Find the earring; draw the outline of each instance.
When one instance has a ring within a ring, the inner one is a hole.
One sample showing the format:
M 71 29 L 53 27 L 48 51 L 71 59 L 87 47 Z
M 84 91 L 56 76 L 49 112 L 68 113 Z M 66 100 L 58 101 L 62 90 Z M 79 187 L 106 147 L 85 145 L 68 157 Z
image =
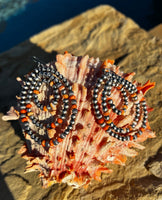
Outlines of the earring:
M 20 104 L 20 117 L 25 134 L 28 134 L 35 142 L 44 147 L 48 148 L 51 146 L 58 145 L 69 133 L 73 128 L 75 121 L 76 115 L 78 111 L 77 108 L 77 101 L 69 81 L 61 74 L 57 70 L 52 64 L 48 66 L 37 58 L 33 56 L 33 59 L 38 65 L 27 77 L 21 92 L 20 95 L 19 106 Z M 36 108 L 40 112 L 44 112 L 44 115 L 51 113 L 55 110 L 55 116 L 51 115 L 50 117 L 46 119 L 40 120 L 38 115 L 34 114 L 32 110 Z M 54 129 L 61 133 L 54 138 L 48 138 L 48 131 Z M 41 93 L 42 84 L 47 88 L 45 92 L 49 93 L 45 97 L 44 101 L 40 98 L 42 94 Z M 44 130 L 45 135 L 39 135 L 40 130 Z M 57 130 L 64 129 L 63 133 Z M 31 128 L 31 124 L 34 125 L 34 129 Z M 49 99 L 50 95 L 53 98 Z
M 104 68 L 101 77 L 98 78 L 93 90 L 92 103 L 93 110 L 96 121 L 104 131 L 105 131 L 111 136 L 119 140 L 124 141 L 135 140 L 141 135 L 143 131 L 146 127 L 146 125 L 148 114 L 145 101 L 139 101 L 138 99 L 137 90 L 136 86 L 129 81 L 118 75 L 113 71 L 107 68 Z M 134 112 L 133 114 L 134 118 L 131 123 L 127 124 L 123 127 L 118 126 L 117 120 L 113 120 L 121 117 L 122 119 L 125 116 L 129 107 L 129 104 L 133 104 L 134 108 Z M 139 121 L 141 125 L 140 128 L 136 128 Z

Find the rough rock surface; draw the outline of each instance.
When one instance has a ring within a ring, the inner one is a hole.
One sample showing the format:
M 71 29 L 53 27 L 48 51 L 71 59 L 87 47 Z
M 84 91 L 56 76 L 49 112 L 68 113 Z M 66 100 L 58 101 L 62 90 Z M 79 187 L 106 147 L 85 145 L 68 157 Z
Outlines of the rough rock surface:
M 34 199 L 45 200 L 110 200 L 158 200 L 162 199 L 161 173 L 160 170 L 162 159 L 159 155 L 161 155 L 162 131 L 161 127 L 162 115 L 162 91 L 161 93 L 162 84 L 161 80 L 162 76 L 162 41 L 159 39 L 150 35 L 142 29 L 130 19 L 126 17 L 111 7 L 107 6 L 99 6 L 59 25 L 50 28 L 30 38 L 29 40 L 22 43 L 8 51 L 0 55 L 0 137 L 0 183 L 1 199 L 11 200 L 9 199 L 22 200 Z M 23 138 L 19 124 L 16 121 L 6 122 L 1 121 L 1 116 L 8 110 L 10 106 L 16 104 L 15 96 L 19 93 L 20 87 L 16 80 L 16 76 L 22 76 L 31 70 L 33 66 L 31 56 L 35 55 L 48 62 L 55 58 L 56 53 L 62 53 L 66 50 L 78 56 L 88 54 L 95 57 L 114 59 L 116 60 L 116 64 L 119 64 L 125 72 L 136 72 L 136 78 L 139 82 L 144 83 L 149 79 L 156 82 L 156 87 L 151 91 L 147 93 L 147 101 L 149 106 L 155 109 L 149 116 L 150 125 L 156 133 L 156 138 L 148 140 L 143 144 L 146 148 L 142 151 L 139 150 L 139 154 L 134 158 L 128 158 L 125 166 L 111 166 L 114 172 L 111 174 L 103 174 L 101 182 L 93 181 L 91 186 L 86 190 L 82 189 L 73 189 L 65 184 L 56 184 L 47 189 L 42 189 L 40 181 L 36 172 L 24 174 L 25 162 L 17 153 L 23 143 Z

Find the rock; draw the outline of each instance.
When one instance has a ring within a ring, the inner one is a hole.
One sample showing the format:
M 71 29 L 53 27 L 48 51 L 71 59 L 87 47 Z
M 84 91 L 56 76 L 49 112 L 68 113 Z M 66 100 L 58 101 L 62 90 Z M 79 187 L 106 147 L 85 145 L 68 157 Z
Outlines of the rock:
M 129 158 L 125 166 L 110 166 L 115 171 L 111 174 L 102 174 L 102 182 L 93 181 L 92 185 L 86 190 L 83 189 L 75 190 L 64 184 L 57 184 L 52 186 L 47 189 L 42 189 L 37 173 L 24 174 L 25 162 L 17 153 L 23 143 L 23 138 L 18 122 L 3 122 L 0 118 L 0 138 L 1 150 L 0 159 L 1 173 L 0 186 L 1 196 L 5 199 L 25 200 L 26 199 L 46 199 L 50 200 L 54 199 L 83 200 L 98 199 L 102 200 L 109 199 L 117 200 L 118 199 L 145 200 L 160 199 L 160 181 L 158 173 L 149 172 L 145 167 L 145 164 L 151 157 L 156 155 L 161 145 L 161 136 L 162 132 L 161 128 L 162 114 L 162 95 L 161 91 L 162 85 L 161 79 L 162 67 L 162 58 L 161 54 L 162 50 L 162 41 L 143 30 L 133 21 L 109 6 L 99 6 L 59 25 L 54 26 L 34 36 L 8 51 L 0 54 L 0 108 L 1 116 L 8 110 L 10 106 L 16 104 L 16 100 L 15 96 L 20 93 L 20 87 L 16 81 L 16 76 L 22 76 L 33 69 L 33 64 L 31 58 L 34 55 L 47 62 L 55 59 L 56 53 L 62 53 L 66 50 L 78 56 L 88 54 L 95 57 L 114 59 L 122 67 L 124 72 L 136 72 L 136 78 L 139 82 L 144 83 L 149 79 L 156 82 L 156 87 L 147 94 L 147 101 L 149 106 L 154 108 L 154 111 L 150 113 L 149 119 L 152 129 L 156 131 L 156 138 L 148 140 L 144 143 L 146 148 L 142 151 L 139 151 L 139 155 L 134 158 Z
M 149 29 L 149 34 L 151 34 L 153 36 L 160 37 L 158 38 L 162 39 L 162 24 L 160 24 L 156 26 L 150 30 Z
M 146 169 L 147 169 L 155 176 L 159 178 L 162 178 L 162 148 L 160 149 L 159 150 L 155 156 L 149 158 L 145 165 Z

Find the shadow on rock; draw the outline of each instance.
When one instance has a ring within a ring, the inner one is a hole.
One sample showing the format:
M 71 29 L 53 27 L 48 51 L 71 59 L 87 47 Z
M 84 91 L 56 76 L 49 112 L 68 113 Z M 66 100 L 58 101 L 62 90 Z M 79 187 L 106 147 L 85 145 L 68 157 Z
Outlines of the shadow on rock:
M 1 198 L 1 199 L 8 200 L 14 200 L 14 199 L 11 192 L 10 191 L 4 179 L 4 177 L 1 173 L 0 171 L 0 186 L 1 196 L 0 194 Z

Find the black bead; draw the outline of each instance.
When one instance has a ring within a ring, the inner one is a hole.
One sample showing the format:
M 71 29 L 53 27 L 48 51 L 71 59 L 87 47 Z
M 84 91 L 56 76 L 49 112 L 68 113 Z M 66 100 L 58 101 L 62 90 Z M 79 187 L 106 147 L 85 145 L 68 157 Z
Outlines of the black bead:
M 100 112 L 98 109 L 94 109 L 94 111 L 96 115 L 101 113 Z
M 26 109 L 26 107 L 27 106 L 24 105 L 20 106 L 21 111 L 22 109 Z
M 68 82 L 69 81 L 65 82 L 65 86 L 67 87 L 71 84 Z
M 32 121 L 34 118 L 34 116 L 32 115 L 29 117 Z
M 68 128 L 64 131 L 65 135 L 68 135 L 70 131 Z
M 111 133 L 111 129 L 109 127 L 106 131 L 107 133 Z
M 38 144 L 41 145 L 42 141 L 39 137 L 38 142 Z
M 146 128 L 146 124 L 144 122 L 142 125 L 143 128 Z
M 26 126 L 24 127 L 29 126 L 29 122 L 23 122 L 23 125 Z
M 58 94 L 59 92 L 59 90 L 58 89 L 54 89 L 53 92 L 54 94 Z
M 96 117 L 97 119 L 101 119 L 102 117 L 102 115 L 101 114 L 97 114 Z
M 64 104 L 65 103 L 68 103 L 69 101 L 69 99 L 63 99 Z
M 38 142 L 39 138 L 40 137 L 35 137 L 34 140 L 36 142 Z
M 30 99 L 32 98 L 32 95 L 31 94 L 27 94 L 27 98 Z
M 108 91 L 107 94 L 109 96 L 111 96 L 111 91 Z
M 130 140 L 130 136 L 127 136 L 125 137 L 127 142 L 128 141 Z
M 93 98 L 92 100 L 93 104 L 96 104 L 98 102 L 96 98 Z
M 54 145 L 58 145 L 60 143 L 56 140 L 54 140 L 53 143 Z
M 70 123 L 70 125 L 74 125 L 75 124 L 75 120 L 71 118 Z
M 70 125 L 68 125 L 68 127 L 71 131 L 73 128 L 73 127 L 70 123 Z
M 109 135 L 113 137 L 114 137 L 115 133 L 111 131 L 110 133 L 109 131 Z
M 105 96 L 103 96 L 101 97 L 102 101 L 104 101 L 108 98 Z
M 133 128 L 135 128 L 135 125 L 133 124 L 130 126 Z
M 114 123 L 112 122 L 111 121 L 110 125 L 113 129 L 114 126 Z
M 32 135 L 33 132 L 30 130 L 28 131 L 27 132 L 28 135 Z
M 73 110 L 72 108 L 72 113 L 75 114 L 79 113 L 78 112 L 78 110 L 74 108 Z
M 123 141 L 123 137 L 122 136 L 118 136 L 118 139 L 122 141 Z
M 93 107 L 94 109 L 98 109 L 100 107 L 96 104 L 94 104 Z
M 57 70 L 55 73 L 56 76 L 59 76 L 60 74 Z
M 28 104 L 30 104 L 30 100 L 28 99 L 26 99 L 25 103 Z
M 122 137 L 122 141 L 126 141 L 126 138 L 124 137 Z
M 108 110 L 108 108 L 103 106 L 103 112 L 107 112 Z
M 137 117 L 135 117 L 135 121 L 138 122 L 139 120 L 139 118 Z
M 67 110 L 65 109 L 63 109 L 62 113 L 65 114 L 67 114 Z
M 30 87 L 31 91 L 32 90 L 35 88 L 32 84 Z
M 71 89 L 69 92 L 69 96 L 75 95 L 74 94 L 74 93 Z
M 47 109 L 50 110 L 51 110 L 51 109 L 50 105 L 47 105 Z
M 43 127 L 43 124 L 41 122 L 39 126 L 42 130 Z
M 37 127 L 41 126 L 40 125 L 39 121 L 37 121 L 36 124 Z
M 121 115 L 122 113 L 119 109 L 117 113 L 119 115 Z
M 133 138 L 135 141 L 137 139 L 137 135 L 134 135 Z
M 26 131 L 29 131 L 30 129 L 29 125 L 28 127 L 27 125 L 25 128 Z
M 75 113 L 74 115 L 73 113 L 71 116 L 72 119 L 75 119 L 76 117 Z
M 104 101 L 101 102 L 103 103 L 101 103 L 103 107 L 107 105 L 108 104 Z
M 61 117 L 61 119 L 66 119 L 66 115 L 62 114 Z
M 105 122 L 99 125 L 102 127 L 102 128 L 106 126 L 106 123 Z
M 59 126 L 59 123 L 57 122 L 55 122 L 55 126 Z
M 55 105 L 59 104 L 58 103 L 58 101 L 54 100 L 52 100 L 52 103 Z
M 20 92 L 23 94 L 27 94 L 27 91 L 23 90 Z
M 35 134 L 31 134 L 30 136 L 32 140 L 33 139 L 35 138 Z
M 96 93 L 100 90 L 97 88 L 96 88 L 94 89 L 94 93 Z
M 50 147 L 49 141 L 46 141 L 45 143 L 45 147 L 48 148 Z
M 36 124 L 37 120 L 34 118 L 32 121 L 33 124 Z
M 65 109 L 68 109 L 69 108 L 69 104 L 65 103 L 64 106 Z
M 50 124 L 46 124 L 47 129 L 48 128 L 51 128 L 51 125 Z
M 57 99 L 61 98 L 60 97 L 59 93 L 58 95 L 57 93 L 54 97 Z
M 61 133 L 60 136 L 60 138 L 64 139 L 66 136 L 66 134 L 65 133 Z
M 41 87 L 37 86 L 35 88 L 36 90 L 40 90 L 38 89 Z
M 97 88 L 100 88 L 101 86 L 100 82 L 99 84 L 98 82 L 96 85 Z
M 117 114 L 118 114 L 118 109 L 114 108 L 116 109 L 113 109 L 113 112 Z
M 24 100 L 26 99 L 26 96 L 21 96 L 21 99 Z
M 66 94 L 66 90 L 65 89 L 61 91 L 61 94 Z
M 42 111 L 44 106 L 42 104 L 41 103 L 40 108 Z
M 40 108 L 41 106 L 41 104 L 39 103 L 37 103 L 37 107 Z
M 77 101 L 73 99 L 72 101 L 71 99 L 71 104 L 74 104 L 72 105 L 77 104 Z
M 109 104 L 113 104 L 113 102 L 111 99 L 109 100 L 108 101 Z
M 64 76 L 63 81 L 65 84 L 67 81 L 67 80 Z
M 29 108 L 25 109 L 28 111 L 26 112 L 31 112 L 31 109 Z
M 26 90 L 28 90 L 28 86 L 27 87 L 26 85 L 22 87 Z
M 97 93 L 93 93 L 93 97 L 96 98 L 98 97 L 98 94 Z
M 114 104 L 110 104 L 110 106 L 113 110 L 114 109 L 116 108 Z
M 120 129 L 120 133 L 124 134 L 122 133 L 124 133 L 124 129 L 122 128 L 118 128 Z

